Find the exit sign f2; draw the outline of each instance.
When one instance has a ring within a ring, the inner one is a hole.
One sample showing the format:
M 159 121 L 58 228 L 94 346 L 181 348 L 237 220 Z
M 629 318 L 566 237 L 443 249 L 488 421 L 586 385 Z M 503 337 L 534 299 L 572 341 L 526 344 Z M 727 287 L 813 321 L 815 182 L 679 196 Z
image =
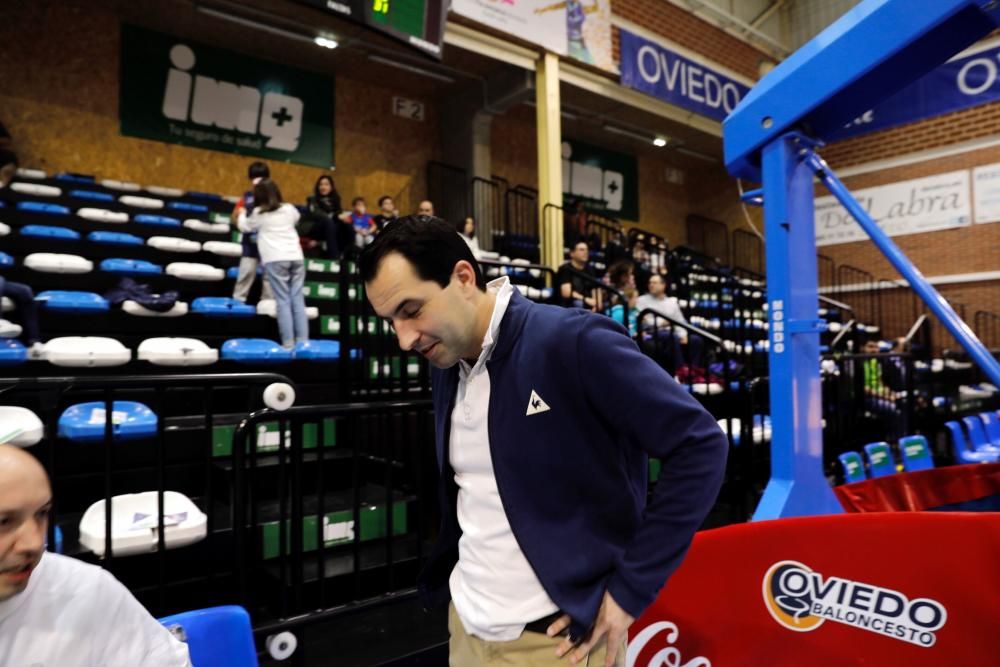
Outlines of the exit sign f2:
M 392 102 L 394 115 L 417 121 L 424 121 L 424 104 L 420 102 L 401 97 L 394 96 Z

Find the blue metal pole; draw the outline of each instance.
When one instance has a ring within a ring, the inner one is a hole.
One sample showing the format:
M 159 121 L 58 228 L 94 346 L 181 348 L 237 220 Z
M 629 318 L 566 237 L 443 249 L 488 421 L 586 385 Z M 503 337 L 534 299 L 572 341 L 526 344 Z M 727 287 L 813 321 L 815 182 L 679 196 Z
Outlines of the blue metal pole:
M 773 425 L 771 445 L 771 477 L 753 517 L 753 521 L 787 517 L 839 513 L 843 510 L 823 474 L 822 417 L 819 336 L 826 324 L 817 317 L 818 285 L 816 261 L 812 172 L 801 159 L 802 136 L 794 133 L 784 135 L 766 146 L 762 155 L 770 345 L 769 354 L 771 420 Z
M 1000 386 L 1000 364 L 943 297 L 934 289 L 923 275 L 908 259 L 890 238 L 867 213 L 844 185 L 832 172 L 823 159 L 810 149 L 805 149 L 805 161 L 818 178 L 853 217 L 895 268 L 903 277 L 986 374 L 994 385 Z

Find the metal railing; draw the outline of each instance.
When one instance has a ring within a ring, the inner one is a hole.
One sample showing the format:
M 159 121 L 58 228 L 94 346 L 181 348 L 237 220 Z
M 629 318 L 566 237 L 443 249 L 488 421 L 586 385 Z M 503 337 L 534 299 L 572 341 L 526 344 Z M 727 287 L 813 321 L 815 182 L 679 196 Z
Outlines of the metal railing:
M 494 232 L 505 228 L 504 215 L 505 210 L 503 197 L 499 183 L 494 180 L 488 180 L 478 177 L 472 178 L 470 195 L 471 199 L 470 206 L 471 213 L 476 222 L 476 235 L 483 250 L 492 251 L 493 247 Z

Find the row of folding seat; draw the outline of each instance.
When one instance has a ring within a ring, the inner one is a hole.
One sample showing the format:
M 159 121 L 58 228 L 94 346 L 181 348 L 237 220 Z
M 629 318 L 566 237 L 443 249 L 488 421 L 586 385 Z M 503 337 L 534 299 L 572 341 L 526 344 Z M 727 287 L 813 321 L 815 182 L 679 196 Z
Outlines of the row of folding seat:
M 946 421 L 945 426 L 949 432 L 955 459 L 961 463 L 973 463 L 996 462 L 1000 461 L 1000 411 L 995 412 L 984 412 L 977 415 L 963 417 L 960 424 L 957 420 Z
M 850 483 L 891 475 L 901 471 L 910 472 L 935 468 L 931 452 L 925 436 L 917 434 L 902 437 L 898 441 L 901 463 L 897 464 L 890 444 L 884 441 L 865 444 L 863 449 L 867 460 L 867 472 L 865 462 L 857 451 L 850 451 L 840 454 L 838 458 L 842 467 L 845 482 Z
M 138 246 L 145 245 L 164 251 L 190 254 L 204 251 L 215 255 L 227 257 L 239 257 L 241 253 L 241 245 L 235 242 L 215 241 L 200 242 L 179 237 L 156 235 L 144 239 L 138 236 L 125 233 L 95 231 L 87 234 L 87 240 L 91 242 L 118 245 Z M 70 241 L 79 241 L 83 238 L 81 233 L 71 228 L 54 225 L 28 224 L 20 228 L 20 235 L 24 237 Z M 10 227 L 4 224 L 0 229 L 0 236 L 8 236 L 11 232 Z

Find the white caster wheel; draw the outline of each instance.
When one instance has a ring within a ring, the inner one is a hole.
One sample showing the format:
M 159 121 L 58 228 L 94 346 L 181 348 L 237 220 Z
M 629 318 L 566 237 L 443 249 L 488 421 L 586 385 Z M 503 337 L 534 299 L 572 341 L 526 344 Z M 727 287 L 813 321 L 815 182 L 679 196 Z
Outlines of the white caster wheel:
M 283 411 L 293 406 L 295 399 L 295 391 L 288 383 L 273 383 L 266 387 L 263 394 L 263 401 L 266 406 L 277 411 Z
M 293 655 L 297 648 L 297 639 L 295 635 L 287 631 L 274 635 L 268 636 L 265 643 L 268 653 L 271 658 L 280 661 L 284 661 Z

